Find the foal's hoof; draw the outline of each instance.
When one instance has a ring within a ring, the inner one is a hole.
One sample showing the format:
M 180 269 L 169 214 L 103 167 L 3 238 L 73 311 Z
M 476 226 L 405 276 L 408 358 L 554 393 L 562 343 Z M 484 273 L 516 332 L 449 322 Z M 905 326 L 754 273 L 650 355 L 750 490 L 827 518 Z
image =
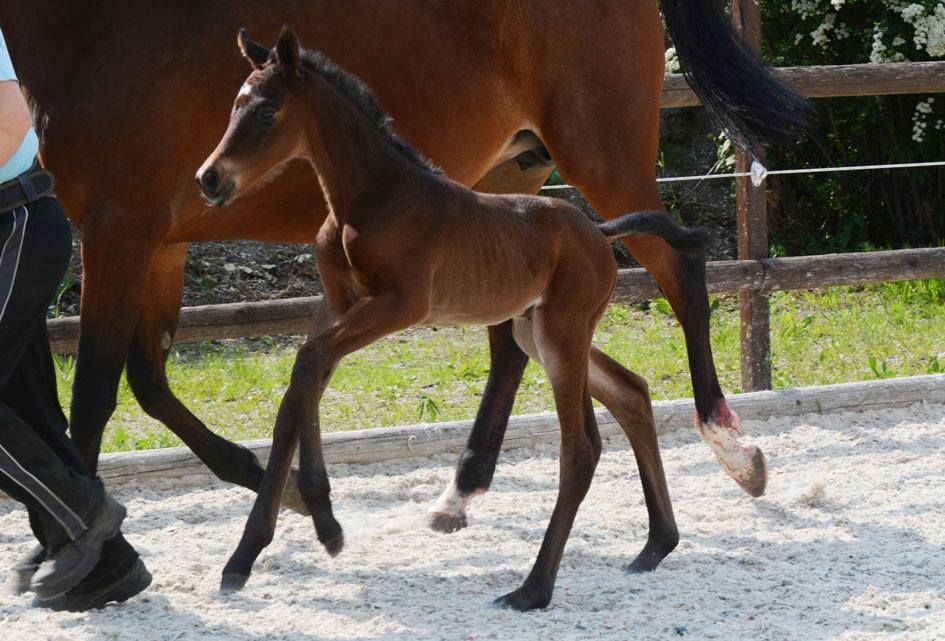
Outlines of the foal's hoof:
M 323 542 L 323 544 L 328 554 L 332 557 L 337 557 L 342 551 L 344 547 L 344 536 L 343 532 L 339 532 L 338 534 L 328 540 Z
M 302 515 L 309 515 L 309 511 L 300 492 L 298 484 L 298 471 L 293 467 L 290 472 L 284 493 L 281 502 L 282 506 L 295 512 Z
M 678 533 L 675 529 L 669 533 L 653 535 L 649 539 L 643 549 L 634 560 L 625 570 L 630 574 L 640 574 L 655 571 L 664 558 L 675 549 L 679 540 Z
M 648 553 L 644 550 L 635 558 L 633 562 L 626 567 L 626 572 L 630 574 L 641 574 L 655 571 L 665 555 Z
M 440 512 L 434 512 L 430 514 L 429 524 L 430 528 L 435 531 L 446 534 L 453 533 L 467 527 L 468 523 L 465 515 L 452 513 Z
M 509 609 L 523 612 L 535 609 L 541 609 L 546 607 L 550 601 L 550 595 L 546 596 L 536 595 L 523 586 L 516 590 L 497 599 L 493 603 L 494 606 L 504 609 Z
M 240 591 L 244 587 L 247 582 L 249 577 L 245 575 L 231 573 L 227 574 L 226 573 L 222 575 L 220 587 L 220 594 L 231 594 Z

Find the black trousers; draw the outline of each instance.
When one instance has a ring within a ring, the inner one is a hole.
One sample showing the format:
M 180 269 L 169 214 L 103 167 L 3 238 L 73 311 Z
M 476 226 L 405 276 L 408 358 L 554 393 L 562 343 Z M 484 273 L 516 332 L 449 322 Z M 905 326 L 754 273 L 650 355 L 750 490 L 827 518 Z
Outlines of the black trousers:
M 61 545 L 77 538 L 105 498 L 102 482 L 91 475 L 78 450 L 67 436 L 67 421 L 58 400 L 55 371 L 46 330 L 46 312 L 60 285 L 71 255 L 71 231 L 58 201 L 52 198 L 44 198 L 29 205 L 0 215 L 0 389 L 0 490 L 27 506 L 32 529 L 38 541 L 45 546 Z M 102 561 L 89 577 L 114 575 L 134 561 L 138 555 L 119 534 L 104 545 Z

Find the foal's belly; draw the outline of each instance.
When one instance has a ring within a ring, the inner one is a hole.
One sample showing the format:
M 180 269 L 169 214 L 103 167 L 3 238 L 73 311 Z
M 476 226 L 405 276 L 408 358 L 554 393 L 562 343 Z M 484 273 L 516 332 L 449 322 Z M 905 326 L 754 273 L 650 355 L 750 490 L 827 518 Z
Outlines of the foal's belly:
M 540 301 L 545 285 L 536 283 L 529 286 L 522 286 L 520 282 L 512 289 L 510 280 L 505 286 L 479 287 L 446 291 L 442 297 L 435 296 L 431 302 L 430 311 L 424 323 L 431 325 L 494 325 L 523 315 Z
M 453 310 L 432 310 L 423 324 L 439 326 L 474 325 L 484 325 L 489 326 L 499 324 L 507 320 L 525 315 L 528 310 L 534 305 L 527 304 L 515 309 L 497 310 L 484 310 L 476 312 L 468 312 Z

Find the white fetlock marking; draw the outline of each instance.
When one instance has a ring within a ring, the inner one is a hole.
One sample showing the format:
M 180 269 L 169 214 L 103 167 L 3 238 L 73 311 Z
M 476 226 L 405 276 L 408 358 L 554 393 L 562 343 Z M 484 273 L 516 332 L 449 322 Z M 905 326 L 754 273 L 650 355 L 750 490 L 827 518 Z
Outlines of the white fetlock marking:
M 475 492 L 465 497 L 462 496 L 455 484 L 450 484 L 443 492 L 430 510 L 431 513 L 465 516 L 468 505 L 472 502 L 472 500 L 482 493 L 481 491 Z
M 697 429 L 701 437 L 712 449 L 721 464 L 729 475 L 738 480 L 749 481 L 752 477 L 753 470 L 752 461 L 756 450 L 756 446 L 739 443 L 739 439 L 743 434 L 738 418 L 733 415 L 733 425 L 725 427 L 714 422 L 706 424 L 697 421 Z

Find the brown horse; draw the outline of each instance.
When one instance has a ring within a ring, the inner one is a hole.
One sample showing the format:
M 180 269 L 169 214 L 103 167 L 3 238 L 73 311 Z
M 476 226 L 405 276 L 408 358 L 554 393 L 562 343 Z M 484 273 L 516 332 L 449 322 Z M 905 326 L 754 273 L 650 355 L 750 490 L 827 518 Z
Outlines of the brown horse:
M 610 301 L 617 270 L 608 239 L 653 234 L 678 250 L 702 256 L 706 235 L 682 229 L 658 211 L 629 214 L 597 227 L 569 202 L 531 196 L 481 195 L 447 178 L 395 134 L 367 86 L 320 54 L 300 49 L 296 35 L 285 27 L 272 53 L 240 34 L 240 47 L 254 69 L 236 98 L 227 131 L 196 177 L 208 203 L 221 208 L 296 158 L 312 164 L 328 206 L 328 216 L 318 231 L 315 246 L 325 296 L 314 314 L 310 336 L 300 350 L 275 424 L 272 457 L 240 543 L 224 570 L 221 590 L 242 589 L 260 552 L 272 539 L 296 444 L 300 445 L 299 487 L 321 542 L 332 555 L 343 547 L 342 529 L 332 514 L 329 482 L 322 454 L 319 413 L 320 399 L 340 359 L 390 334 L 418 324 L 510 324 L 517 346 L 544 366 L 552 386 L 561 429 L 561 468 L 558 500 L 535 566 L 523 585 L 497 602 L 523 611 L 548 605 L 565 543 L 579 506 L 590 485 L 602 447 L 591 402 L 592 389 L 622 417 L 635 415 L 649 420 L 620 422 L 636 446 L 649 512 L 655 516 L 648 547 L 632 567 L 653 570 L 678 540 L 647 397 L 610 359 L 590 345 L 594 329 Z
M 0 0 L 0 18 L 23 85 L 32 98 L 45 163 L 59 178 L 59 196 L 83 235 L 82 327 L 71 417 L 71 433 L 94 469 L 104 426 L 113 412 L 122 366 L 144 411 L 167 425 L 221 478 L 257 490 L 264 473 L 251 453 L 215 435 L 172 394 L 165 375 L 165 363 L 177 325 L 188 242 L 216 239 L 252 239 L 277 242 L 308 242 L 327 213 L 306 165 L 297 161 L 266 187 L 209 217 L 192 181 L 194 171 L 221 133 L 215 124 L 243 79 L 228 54 L 236 28 L 246 23 L 272 39 L 286 19 L 297 26 L 302 37 L 369 83 L 398 123 L 399 131 L 454 179 L 483 191 L 535 193 L 555 165 L 606 219 L 628 211 L 662 208 L 655 180 L 664 43 L 659 13 L 654 0 L 453 0 L 271 0 L 267 2 L 111 0 L 89 3 L 60 0 Z M 779 87 L 736 41 L 717 0 L 662 0 L 669 30 L 701 96 L 721 111 L 731 133 L 749 140 L 778 138 L 793 121 L 794 97 Z M 717 379 L 709 341 L 709 309 L 701 264 L 654 237 L 629 237 L 624 242 L 657 281 L 683 324 L 699 424 L 714 434 L 737 436 L 737 418 L 729 411 Z M 493 366 L 480 411 L 451 492 L 462 500 L 488 488 L 519 379 L 527 360 L 505 324 L 489 329 Z M 739 470 L 753 494 L 764 488 L 763 469 Z M 450 522 L 462 525 L 463 514 L 456 512 Z

